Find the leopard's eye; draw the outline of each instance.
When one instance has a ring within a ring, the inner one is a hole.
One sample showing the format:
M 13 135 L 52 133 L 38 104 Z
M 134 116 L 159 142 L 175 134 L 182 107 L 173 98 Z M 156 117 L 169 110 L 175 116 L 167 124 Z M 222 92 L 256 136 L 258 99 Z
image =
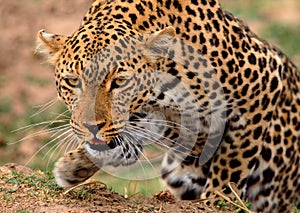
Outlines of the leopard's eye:
M 121 77 L 123 78 L 119 78 L 115 79 L 115 83 L 119 86 L 122 86 L 127 80 L 128 79 Z
M 74 77 L 67 77 L 69 78 L 65 78 L 65 81 L 67 85 L 73 88 L 77 88 L 81 87 L 81 82 L 78 78 Z
M 128 84 L 129 80 L 127 77 L 117 77 L 119 78 L 115 78 L 112 82 L 110 90 L 117 89 L 115 88 L 120 88 L 124 87 Z

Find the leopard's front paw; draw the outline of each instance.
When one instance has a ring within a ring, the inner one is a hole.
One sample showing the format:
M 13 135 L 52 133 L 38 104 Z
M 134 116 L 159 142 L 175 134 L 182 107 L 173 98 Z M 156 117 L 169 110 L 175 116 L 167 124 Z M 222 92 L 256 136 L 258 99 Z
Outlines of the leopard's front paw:
M 62 186 L 63 187 L 70 187 L 78 184 L 83 182 L 89 178 L 96 173 L 99 169 L 99 168 L 92 163 L 88 158 L 85 153 L 81 146 L 78 148 L 67 153 L 62 157 L 55 163 L 55 167 L 53 171 L 54 176 L 58 185 Z

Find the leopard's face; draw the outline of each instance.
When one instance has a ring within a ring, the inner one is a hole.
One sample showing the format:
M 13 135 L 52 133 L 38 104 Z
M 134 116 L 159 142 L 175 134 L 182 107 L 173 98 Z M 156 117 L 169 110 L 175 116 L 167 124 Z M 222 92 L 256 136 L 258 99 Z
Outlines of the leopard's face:
M 93 158 L 97 155 L 97 165 L 100 167 L 107 164 L 131 164 L 137 160 L 142 150 L 141 143 L 132 133 L 134 129 L 132 126 L 133 120 L 143 106 L 148 101 L 156 82 L 156 72 L 160 57 L 149 53 L 153 40 L 153 35 L 140 35 L 136 34 L 132 31 L 128 35 L 118 35 L 114 29 L 104 29 L 97 35 L 101 35 L 93 45 L 102 47 L 95 51 L 89 51 L 87 54 L 87 46 L 83 44 L 84 42 L 83 38 L 95 40 L 91 31 L 88 26 L 86 26 L 66 42 L 63 48 L 56 64 L 56 83 L 59 96 L 65 103 L 71 112 L 70 124 L 74 132 L 81 142 L 86 143 L 86 148 Z

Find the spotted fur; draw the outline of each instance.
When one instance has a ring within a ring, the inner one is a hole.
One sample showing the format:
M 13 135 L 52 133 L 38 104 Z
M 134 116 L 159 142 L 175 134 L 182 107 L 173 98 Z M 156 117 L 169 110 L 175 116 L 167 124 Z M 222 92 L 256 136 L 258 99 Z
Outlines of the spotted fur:
M 69 167 L 73 171 L 93 165 L 100 167 L 107 165 L 128 165 L 137 161 L 143 150 L 143 141 L 150 138 L 170 148 L 162 164 L 162 179 L 177 199 L 194 199 L 210 197 L 215 190 L 225 189 L 225 193 L 230 194 L 227 183 L 234 182 L 240 190 L 239 195 L 253 204 L 253 210 L 268 212 L 288 212 L 295 205 L 300 205 L 300 75 L 296 66 L 277 48 L 258 37 L 241 21 L 222 9 L 216 0 L 136 0 L 96 0 L 84 17 L 79 29 L 70 37 L 47 34 L 41 30 L 38 35 L 41 49 L 48 53 L 55 68 L 56 83 L 59 96 L 66 104 L 72 113 L 70 123 L 81 144 L 82 154 L 77 158 L 80 162 L 88 156 L 87 165 L 78 164 L 79 168 Z M 90 176 L 90 173 L 77 178 L 78 174 L 60 169 L 62 164 L 68 165 L 67 154 L 56 165 L 55 173 L 61 185 L 68 186 L 81 181 Z M 158 123 L 158 132 L 146 137 L 147 128 L 140 125 L 142 121 L 147 121 L 152 113 L 158 111 L 163 112 L 168 125 Z M 155 134 L 163 135 L 162 141 L 156 138 Z M 188 126 L 188 131 L 184 132 L 182 126 Z

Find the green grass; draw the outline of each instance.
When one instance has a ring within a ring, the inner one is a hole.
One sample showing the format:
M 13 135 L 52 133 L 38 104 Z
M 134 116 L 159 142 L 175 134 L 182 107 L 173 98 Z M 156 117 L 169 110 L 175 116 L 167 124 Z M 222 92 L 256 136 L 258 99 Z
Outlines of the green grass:
M 247 213 L 249 212 L 239 208 L 234 211 L 237 213 Z M 245 202 L 244 203 L 248 210 L 249 209 L 250 211 L 252 204 L 251 203 Z
M 295 206 L 294 205 L 293 213 L 300 213 L 300 208 L 298 208 Z
M 238 208 L 232 204 L 231 204 L 225 200 L 219 200 L 218 202 L 217 200 L 216 206 L 218 206 L 222 211 L 226 211 L 235 209 L 234 213 L 247 213 L 249 212 L 242 209 Z M 248 202 L 244 202 L 245 205 L 250 211 L 252 204 Z M 240 205 L 237 201 L 236 203 Z
M 260 37 L 277 46 L 293 60 L 300 67 L 300 23 L 291 23 L 278 19 L 276 15 L 272 14 L 277 12 L 280 8 L 287 13 L 289 12 L 287 8 L 281 7 L 282 1 L 272 0 L 245 0 L 241 1 L 233 0 L 221 0 L 222 7 L 244 21 L 249 24 L 251 29 L 255 28 L 254 32 Z M 300 3 L 295 1 L 295 6 L 299 7 Z
M 146 196 L 150 196 L 162 190 L 162 186 L 160 180 L 160 178 L 156 178 L 145 180 L 132 180 L 116 177 L 104 172 L 98 172 L 100 173 L 96 174 L 94 178 L 106 184 L 110 190 L 118 193 L 124 196 L 130 196 L 136 193 L 138 193 Z M 139 172 L 137 171 L 132 171 L 132 173 Z
M 266 3 L 268 1 L 256 0 L 242 0 L 244 1 L 231 0 L 223 1 L 225 0 L 220 0 L 221 6 L 227 11 L 242 19 L 255 20 L 259 19 L 260 17 L 257 15 L 259 14 Z
M 30 176 L 26 176 L 20 173 L 13 171 L 12 170 L 12 175 L 6 176 L 5 175 L 0 177 L 0 179 L 4 181 L 4 182 L 12 185 L 15 186 L 10 189 L 7 190 L 1 195 L 3 199 L 8 201 L 12 199 L 12 195 L 13 193 L 17 193 L 17 188 L 20 186 L 25 186 L 31 189 L 28 192 L 28 196 L 32 196 L 36 197 L 40 196 L 38 192 L 42 191 L 44 195 L 44 200 L 46 200 L 50 199 L 55 196 L 58 196 L 63 190 L 63 188 L 57 185 L 53 177 L 50 173 L 43 175 L 44 174 L 39 174 L 36 172 Z
M 221 200 L 217 201 L 217 204 L 216 204 L 220 209 L 224 211 L 229 209 L 229 208 L 228 204 L 226 200 Z
M 26 176 L 20 173 L 13 171 L 11 177 L 5 177 L 5 176 L 0 178 L 1 179 L 5 182 L 10 184 L 13 185 L 18 186 L 22 184 L 24 184 L 30 187 L 32 187 L 36 189 L 42 189 L 49 190 L 47 189 L 53 190 L 57 190 L 59 191 L 63 189 L 60 187 L 55 183 L 53 175 L 50 173 L 46 173 L 45 175 L 41 175 L 39 176 L 35 174 L 34 175 Z

